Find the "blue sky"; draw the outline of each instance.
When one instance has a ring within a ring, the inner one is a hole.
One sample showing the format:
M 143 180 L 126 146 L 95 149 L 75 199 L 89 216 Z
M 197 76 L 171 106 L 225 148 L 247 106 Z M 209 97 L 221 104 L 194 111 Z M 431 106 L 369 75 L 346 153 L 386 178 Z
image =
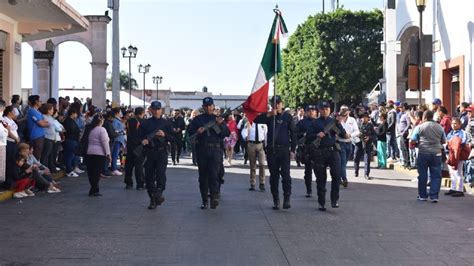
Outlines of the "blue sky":
M 274 15 L 273 10 L 276 1 L 259 0 L 253 1 L 209 0 L 205 1 L 195 0 L 120 0 L 120 39 L 121 47 L 131 44 L 138 48 L 137 58 L 132 60 L 132 76 L 137 79 L 139 86 L 143 87 L 143 75 L 138 73 L 137 64 L 151 64 L 150 72 L 146 77 L 146 89 L 155 89 L 151 77 L 155 75 L 163 76 L 163 83 L 160 88 L 181 91 L 194 91 L 206 86 L 215 94 L 249 95 L 264 49 Z M 70 42 L 59 45 L 60 87 L 90 88 L 91 84 L 90 62 L 91 56 L 85 47 L 77 43 Z M 308 16 L 322 11 L 322 0 L 307 1 L 303 0 L 277 1 L 286 21 L 290 35 Z M 71 5 L 83 15 L 103 14 L 107 8 L 107 0 L 67 0 Z M 359 9 L 370 10 L 383 7 L 384 0 L 340 0 L 340 4 L 349 9 Z M 31 48 L 24 46 L 22 88 L 31 87 Z M 111 22 L 109 29 L 108 72 L 111 72 Z M 121 59 L 121 70 L 128 71 L 128 59 Z M 330 1 L 326 0 L 326 9 L 330 9 Z

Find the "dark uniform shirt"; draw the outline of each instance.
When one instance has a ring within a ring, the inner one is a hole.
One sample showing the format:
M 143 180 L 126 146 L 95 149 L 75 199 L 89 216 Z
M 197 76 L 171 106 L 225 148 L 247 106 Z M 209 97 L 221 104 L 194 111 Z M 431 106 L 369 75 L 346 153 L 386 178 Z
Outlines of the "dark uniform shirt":
M 229 130 L 224 122 L 220 125 L 215 124 L 219 127 L 220 131 L 218 134 L 212 127 L 205 131 L 201 134 L 197 135 L 196 139 L 197 141 L 197 145 L 202 145 L 206 143 L 221 144 L 224 137 L 230 136 Z M 204 127 L 204 126 L 212 121 L 216 120 L 217 116 L 213 114 L 205 114 L 207 113 L 196 116 L 189 125 L 189 136 L 194 135 L 200 127 Z
M 273 121 L 276 121 L 275 128 L 275 145 L 286 146 L 291 146 L 291 151 L 295 153 L 297 142 L 297 134 L 296 125 L 291 115 L 287 112 L 279 113 L 274 118 L 273 116 L 267 117 L 266 113 L 259 115 L 253 122 L 258 123 L 266 124 L 268 128 L 267 135 L 267 143 L 270 148 L 273 143 L 273 136 L 274 138 L 273 129 Z
M 141 128 L 143 121 L 142 119 L 134 118 L 130 118 L 127 122 L 127 146 L 130 147 L 136 147 L 136 146 L 141 144 L 142 138 L 141 132 Z
M 311 124 L 315 119 L 311 117 L 307 116 L 306 116 L 296 124 L 298 141 L 299 140 L 304 136 Z
M 329 117 L 320 117 L 314 120 L 313 120 L 307 131 L 306 139 L 306 143 L 310 143 L 314 141 L 318 137 L 317 134 L 324 131 L 326 126 L 334 122 L 340 131 L 339 137 L 345 138 L 346 132 L 342 126 L 338 121 L 333 118 Z M 320 144 L 319 148 L 326 148 L 334 146 L 336 143 L 336 131 L 332 130 L 322 138 Z
M 166 147 L 167 142 L 173 141 L 172 132 L 172 126 L 170 122 L 163 118 L 152 117 L 144 121 L 140 131 L 141 133 L 141 139 L 152 139 L 153 141 L 152 145 L 155 149 L 162 148 Z M 164 139 L 161 139 L 156 136 L 150 136 L 155 132 L 159 130 L 164 131 L 165 135 Z

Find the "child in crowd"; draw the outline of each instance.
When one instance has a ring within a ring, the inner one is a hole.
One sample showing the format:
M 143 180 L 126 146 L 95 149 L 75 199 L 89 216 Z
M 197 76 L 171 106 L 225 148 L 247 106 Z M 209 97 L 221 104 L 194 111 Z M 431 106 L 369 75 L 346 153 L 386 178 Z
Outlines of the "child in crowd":
M 33 167 L 33 171 L 32 176 L 35 181 L 37 188 L 42 189 L 42 188 L 47 189 L 47 193 L 57 193 L 61 192 L 57 183 L 53 179 L 51 175 L 50 170 L 45 166 L 41 164 L 33 154 L 33 147 L 25 143 L 20 143 L 18 149 L 19 154 L 26 158 L 26 163 Z
M 29 166 L 26 162 L 26 158 L 18 154 L 15 159 L 15 165 L 12 170 L 14 171 L 9 171 L 14 182 L 13 188 L 14 190 L 13 198 L 22 198 L 30 196 L 35 196 L 35 194 L 30 190 L 35 186 L 35 182 L 32 178 L 33 166 Z
M 467 135 L 465 131 L 461 129 L 461 120 L 458 118 L 453 118 L 451 125 L 452 129 L 447 136 L 449 156 L 447 163 L 448 163 L 450 178 L 451 176 L 451 189 L 444 195 L 450 195 L 454 197 L 460 197 L 464 196 L 463 189 L 464 191 L 463 172 L 463 164 L 469 155 L 470 151 L 470 147 L 468 141 Z M 469 149 L 469 152 L 465 151 L 466 148 Z

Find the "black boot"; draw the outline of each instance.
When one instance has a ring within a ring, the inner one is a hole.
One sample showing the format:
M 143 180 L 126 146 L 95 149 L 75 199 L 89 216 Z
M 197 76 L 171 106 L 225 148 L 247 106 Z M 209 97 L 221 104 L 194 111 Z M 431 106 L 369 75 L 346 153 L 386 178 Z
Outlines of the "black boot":
M 284 195 L 283 209 L 287 209 L 291 208 L 290 201 L 290 195 Z
M 216 209 L 219 204 L 219 200 L 217 195 L 211 195 L 211 199 L 210 208 L 212 209 Z
M 255 191 L 255 185 L 251 185 L 249 189 L 249 191 Z
M 273 200 L 274 204 L 272 208 L 274 209 L 272 210 L 279 210 L 280 208 L 280 201 L 278 197 L 273 197 Z
M 157 205 L 156 199 L 155 195 L 150 195 L 150 203 L 148 207 L 148 209 L 152 210 L 155 209 L 156 209 Z
M 204 209 L 208 209 L 209 206 L 208 201 L 203 201 L 200 208 L 204 210 Z

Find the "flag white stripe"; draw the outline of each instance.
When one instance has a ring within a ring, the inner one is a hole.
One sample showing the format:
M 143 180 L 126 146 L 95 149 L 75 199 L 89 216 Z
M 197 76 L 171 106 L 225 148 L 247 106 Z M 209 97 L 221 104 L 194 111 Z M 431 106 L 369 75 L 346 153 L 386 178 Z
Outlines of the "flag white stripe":
M 266 78 L 265 73 L 261 65 L 260 65 L 258 70 L 256 78 L 254 84 L 251 94 L 252 94 L 258 90 L 268 81 Z

